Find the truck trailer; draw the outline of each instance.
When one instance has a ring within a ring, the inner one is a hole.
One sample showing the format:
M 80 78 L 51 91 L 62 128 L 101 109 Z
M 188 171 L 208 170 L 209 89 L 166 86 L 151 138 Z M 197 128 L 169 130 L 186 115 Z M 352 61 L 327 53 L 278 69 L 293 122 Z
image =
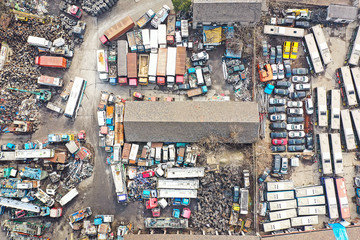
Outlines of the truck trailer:
M 149 65 L 148 72 L 149 79 L 149 83 L 156 83 L 157 66 L 158 58 L 158 54 L 154 53 L 150 53 Z
M 127 72 L 129 81 L 129 85 L 135 87 L 136 87 L 138 83 L 137 80 L 137 54 L 135 53 L 127 53 Z
M 142 85 L 148 85 L 148 79 L 149 61 L 149 55 L 144 54 L 140 54 L 139 57 L 139 71 L 138 75 L 139 79 L 139 84 Z
M 42 85 L 54 87 L 62 87 L 63 83 L 62 79 L 60 78 L 50 77 L 52 76 L 41 75 L 38 79 L 37 83 L 40 85 Z
M 165 79 L 166 75 L 167 59 L 167 55 L 168 49 L 166 48 L 159 48 L 158 58 L 157 65 L 157 84 L 160 85 L 165 85 L 166 83 Z
M 121 36 L 135 26 L 135 24 L 131 18 L 130 16 L 127 16 L 115 24 L 105 31 L 103 35 L 100 38 L 100 40 L 102 44 L 106 44 L 110 42 L 115 40 Z
M 127 83 L 127 61 L 128 45 L 127 41 L 123 40 L 118 40 L 120 41 L 117 41 L 118 52 L 117 61 L 118 77 L 118 81 L 120 85 L 126 85 Z
M 167 84 L 169 88 L 173 87 L 173 86 L 175 82 L 176 64 L 176 60 L 177 54 L 176 56 L 177 48 L 175 47 L 170 47 L 168 48 L 167 59 L 167 66 L 166 70 L 167 80 Z
M 167 47 L 166 32 L 167 34 L 166 29 L 166 25 L 164 24 L 160 24 L 158 28 L 158 43 L 160 48 L 165 48 Z
M 68 67 L 68 63 L 66 58 L 62 57 L 44 56 L 37 56 L 35 59 L 35 64 L 43 67 L 62 68 L 64 69 Z
M 97 50 L 97 70 L 99 74 L 99 79 L 103 81 L 108 81 L 108 65 L 107 60 L 108 62 L 107 53 L 105 50 Z
M 150 32 L 150 43 L 151 53 L 157 53 L 158 49 L 158 30 L 156 29 L 151 29 Z
M 175 71 L 176 77 L 176 84 L 183 84 L 184 82 L 184 75 L 186 71 L 186 47 L 177 47 L 176 56 L 176 67 Z

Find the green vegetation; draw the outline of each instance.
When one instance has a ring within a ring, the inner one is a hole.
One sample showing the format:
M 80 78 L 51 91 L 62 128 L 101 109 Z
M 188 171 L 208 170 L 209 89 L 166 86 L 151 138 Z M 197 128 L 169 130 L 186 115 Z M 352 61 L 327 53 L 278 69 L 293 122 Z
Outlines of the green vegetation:
M 182 11 L 186 12 L 190 10 L 190 8 L 192 1 L 190 0 L 172 0 L 174 8 L 176 12 Z

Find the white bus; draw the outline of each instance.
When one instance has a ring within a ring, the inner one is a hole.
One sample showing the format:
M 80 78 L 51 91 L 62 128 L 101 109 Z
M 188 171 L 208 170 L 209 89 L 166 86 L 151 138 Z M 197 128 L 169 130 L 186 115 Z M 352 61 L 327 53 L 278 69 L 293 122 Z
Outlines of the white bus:
M 166 169 L 165 176 L 165 177 L 170 179 L 177 178 L 189 178 L 204 177 L 205 173 L 205 171 L 204 167 L 194 167 L 190 168 L 170 168 Z M 169 146 L 170 148 L 170 145 Z
M 334 89 L 332 90 L 331 91 L 331 98 L 330 117 L 330 125 L 332 130 L 340 130 L 340 103 L 341 105 L 340 90 L 338 89 Z
M 339 218 L 339 214 L 337 200 L 335 189 L 334 180 L 333 178 L 325 177 L 327 178 L 322 178 L 322 181 L 324 185 L 325 190 L 325 194 L 327 202 L 328 217 L 331 219 L 335 219 Z
M 360 110 L 358 109 L 354 109 L 350 111 L 351 113 L 351 115 L 352 119 L 355 132 L 355 134 L 358 146 L 360 143 Z
M 27 150 L 16 150 L 15 153 L 15 159 L 19 160 L 22 159 L 37 159 L 50 158 L 54 157 L 55 153 L 55 150 L 53 149 L 31 149 Z
M 281 191 L 292 190 L 294 189 L 294 185 L 292 181 L 280 181 L 278 182 L 266 182 L 267 187 L 267 191 Z
M 289 219 L 291 220 L 291 226 L 293 227 L 297 227 L 311 225 L 317 225 L 319 223 L 317 214 L 313 216 L 297 217 Z
M 341 86 L 343 90 L 344 96 L 346 100 L 346 102 L 349 107 L 353 107 L 357 106 L 357 98 L 355 92 L 354 86 L 351 75 L 349 66 L 344 66 L 340 68 L 339 77 L 340 75 Z
M 314 37 L 312 33 L 305 35 L 304 40 L 305 38 L 305 44 L 307 48 L 315 73 L 320 73 L 324 71 L 323 65 L 317 48 Z
M 328 134 L 326 133 L 319 133 L 318 136 L 319 147 L 320 155 L 322 163 L 322 168 L 323 174 L 328 175 L 333 173 L 331 160 L 331 156 L 330 151 Z
M 316 186 L 312 186 L 300 187 L 295 189 L 295 193 L 297 198 L 301 197 L 314 196 L 318 195 L 322 195 L 324 194 L 324 190 L 322 185 L 318 185 Z
M 269 232 L 281 230 L 290 228 L 291 226 L 290 220 L 288 219 L 285 220 L 265 223 L 263 224 L 264 232 Z
M 357 31 L 355 40 L 354 41 L 352 45 L 352 49 L 350 57 L 348 63 L 351 65 L 357 66 L 359 64 L 360 50 L 360 34 L 359 27 L 355 30 Z
M 332 155 L 332 159 L 334 170 L 334 174 L 342 176 L 344 173 L 343 160 L 341 144 L 340 133 L 334 133 L 330 134 L 331 149 Z
M 285 200 L 294 199 L 294 191 L 279 191 L 277 192 L 268 192 L 266 193 L 266 197 L 267 201 L 274 201 Z
M 197 190 L 187 189 L 158 189 L 158 198 L 197 198 Z
M 160 189 L 198 189 L 199 187 L 199 180 L 197 179 L 179 179 L 175 180 L 169 179 L 165 179 L 159 178 L 157 181 L 157 188 Z
M 306 206 L 298 207 L 298 214 L 299 216 L 314 215 L 325 215 L 326 213 L 326 209 L 325 205 L 321 205 L 317 206 Z
M 71 190 L 61 198 L 59 202 L 61 206 L 64 206 L 65 205 L 73 199 L 78 195 L 78 192 L 76 188 L 74 188 Z
M 271 211 L 283 210 L 288 209 L 297 208 L 297 201 L 294 199 L 290 200 L 280 201 L 269 202 L 268 204 L 270 212 Z
M 275 35 L 285 36 L 292 37 L 296 37 L 300 38 L 304 37 L 305 31 L 304 29 L 299 28 L 287 27 L 283 27 L 271 25 L 265 25 L 264 28 L 264 34 Z
M 269 220 L 272 221 L 276 221 L 286 219 L 297 217 L 297 214 L 296 209 L 289 209 L 285 210 L 273 212 L 270 212 L 269 215 Z
M 317 110 L 318 126 L 321 127 L 327 127 L 328 125 L 327 106 L 327 100 L 326 91 L 324 87 L 317 87 L 316 94 L 317 92 Z
M 81 78 L 77 77 L 75 77 L 72 88 L 66 107 L 64 114 L 66 117 L 71 118 L 76 118 L 78 110 L 82 101 L 84 92 L 86 88 L 87 81 Z
M 358 67 L 353 67 L 355 68 L 351 68 L 352 78 L 353 78 L 353 82 L 357 95 L 357 100 L 359 103 L 360 99 L 360 68 Z
M 321 196 L 315 196 L 307 197 L 297 198 L 297 202 L 299 207 L 302 206 L 307 206 L 320 205 L 324 205 L 326 204 L 324 195 L 319 195 Z
M 341 110 L 341 114 L 342 130 L 343 135 L 345 140 L 346 148 L 349 151 L 355 150 L 356 148 L 355 138 L 351 122 L 349 110 L 347 109 L 343 110 Z
M 324 34 L 323 30 L 320 25 L 316 25 L 312 27 L 312 31 L 314 35 L 318 48 L 322 58 L 324 64 L 326 65 L 332 62 L 332 59 L 330 51 Z

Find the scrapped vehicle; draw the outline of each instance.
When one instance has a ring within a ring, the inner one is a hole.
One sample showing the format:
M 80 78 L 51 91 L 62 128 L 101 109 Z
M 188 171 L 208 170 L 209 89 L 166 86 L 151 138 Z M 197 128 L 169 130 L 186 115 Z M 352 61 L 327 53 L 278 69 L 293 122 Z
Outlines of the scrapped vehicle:
M 233 201 L 234 203 L 238 203 L 239 202 L 240 194 L 240 187 L 238 186 L 234 186 L 233 191 Z
M 295 84 L 295 90 L 300 91 L 307 91 L 311 89 L 311 85 L 309 84 Z
M 287 78 L 291 78 L 292 75 L 291 64 L 290 60 L 284 60 L 285 72 L 285 77 Z
M 273 156 L 273 173 L 279 173 L 281 168 L 281 156 L 277 154 Z
M 301 108 L 288 108 L 287 110 L 287 114 L 290 115 L 303 115 L 303 109 Z
M 262 42 L 263 52 L 263 56 L 266 57 L 268 56 L 268 45 L 266 40 L 263 40 Z
M 280 173 L 283 174 L 288 174 L 288 158 L 282 158 L 281 161 L 281 168 Z
M 305 109 L 307 114 L 309 115 L 313 114 L 314 110 L 313 102 L 311 98 L 307 98 L 309 99 L 306 99 L 305 104 Z
M 273 80 L 277 80 L 278 78 L 277 69 L 277 65 L 275 64 L 271 64 L 272 71 L 273 75 Z
M 303 131 L 290 131 L 288 134 L 289 138 L 301 138 L 305 137 L 305 132 Z
M 276 56 L 276 51 L 275 47 L 271 47 L 270 50 L 270 58 L 269 63 L 271 64 L 275 64 Z
M 282 122 L 278 123 L 271 123 L 270 125 L 270 129 L 284 129 L 286 128 L 286 124 L 285 122 Z
M 270 116 L 270 121 L 282 121 L 286 119 L 286 115 L 284 114 L 273 114 L 271 115 Z
M 277 45 L 276 47 L 277 51 L 276 59 L 276 63 L 282 63 L 282 59 L 283 61 L 282 56 L 282 47 L 281 45 Z
M 286 151 L 286 147 L 284 146 L 272 146 L 271 149 L 272 152 L 282 152 Z
M 305 75 L 309 74 L 309 70 L 306 68 L 296 68 L 292 69 L 292 74 L 295 75 Z
M 269 100 L 269 104 L 272 105 L 277 105 L 282 106 L 286 104 L 286 99 L 282 98 L 270 98 Z
M 288 146 L 288 151 L 291 152 L 301 152 L 305 150 L 305 146 L 303 145 L 292 145 Z
M 285 138 L 281 138 L 283 139 L 273 139 L 272 142 L 273 145 L 286 145 L 287 143 L 287 139 Z
M 289 94 L 289 98 L 292 99 L 298 99 L 305 98 L 306 96 L 306 92 L 302 91 L 296 91 L 298 92 L 293 92 Z
M 281 89 L 275 88 L 274 90 L 274 94 L 283 96 L 287 96 L 289 94 L 289 90 L 285 89 Z
M 203 60 L 207 61 L 209 58 L 209 56 L 207 52 L 205 51 L 204 51 L 197 53 L 193 53 L 191 57 L 191 59 L 193 62 Z
M 287 103 L 287 107 L 291 108 L 292 107 L 300 108 L 303 107 L 303 102 L 301 101 L 288 101 Z
M 295 59 L 297 58 L 298 50 L 299 43 L 297 42 L 292 42 L 291 49 L 290 59 Z
M 296 21 L 295 23 L 295 27 L 302 28 L 309 28 L 310 27 L 310 23 L 307 21 Z
M 286 129 L 289 130 L 297 130 L 295 131 L 300 130 L 304 130 L 304 125 L 302 124 L 287 124 L 287 125 Z
M 294 139 L 289 139 L 288 144 L 291 145 L 300 145 L 305 144 L 305 138 L 292 138 Z
M 285 111 L 285 107 L 283 106 L 279 106 L 281 107 L 269 107 L 268 109 L 268 113 L 284 113 Z
M 143 95 L 142 94 L 138 92 L 134 92 L 133 95 L 135 98 L 139 99 L 143 99 Z
M 300 123 L 304 122 L 305 118 L 304 120 L 304 117 L 288 117 L 287 120 L 288 123 Z
M 259 178 L 258 181 L 260 183 L 264 182 L 270 173 L 272 171 L 268 168 L 267 167 Z
M 309 82 L 309 78 L 306 76 L 293 76 L 292 78 L 292 82 L 295 83 L 307 83 Z
M 284 66 L 281 62 L 278 66 L 278 79 L 284 79 L 285 75 L 284 68 Z
M 287 137 L 287 133 L 286 131 L 284 132 L 271 132 L 270 134 L 270 138 L 274 139 L 275 138 L 285 138 Z
M 306 137 L 306 149 L 311 150 L 313 150 L 314 146 L 312 145 L 314 144 L 313 137 L 311 134 L 307 134 Z
M 291 82 L 287 81 L 277 81 L 276 83 L 276 87 L 279 88 L 288 88 L 292 85 Z
M 289 41 L 285 41 L 283 47 L 283 59 L 289 59 L 290 55 L 291 42 Z

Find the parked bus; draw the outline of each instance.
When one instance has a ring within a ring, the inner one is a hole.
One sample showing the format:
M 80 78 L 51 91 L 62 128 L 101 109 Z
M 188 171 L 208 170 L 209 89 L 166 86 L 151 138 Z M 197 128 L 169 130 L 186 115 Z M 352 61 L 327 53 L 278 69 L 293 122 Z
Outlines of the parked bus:
M 127 194 L 126 179 L 126 175 L 125 171 L 124 166 L 123 164 L 117 164 L 115 165 L 111 165 L 111 169 L 115 187 L 115 190 L 117 198 L 118 203 L 126 203 L 127 201 Z
M 305 35 L 304 40 L 305 38 L 305 44 L 308 51 L 308 53 L 310 56 L 311 62 L 315 73 L 320 73 L 324 71 L 324 70 L 319 53 L 315 42 L 314 36 L 311 32 L 310 34 Z
M 332 155 L 332 160 L 335 174 L 340 176 L 344 174 L 343 163 L 342 151 L 341 147 L 341 143 L 340 134 L 338 133 L 334 133 L 330 134 L 330 140 L 331 146 L 330 144 Z
M 312 31 L 314 35 L 318 48 L 324 64 L 326 65 L 332 62 L 332 59 L 330 51 L 324 34 L 323 30 L 319 24 L 312 27 Z
M 332 130 L 340 130 L 340 106 L 341 102 L 340 95 L 340 90 L 338 89 L 335 89 L 331 90 L 331 98 L 330 117 L 330 125 Z
M 157 189 L 198 189 L 199 187 L 199 180 L 197 179 L 183 179 L 179 180 L 179 179 L 176 180 L 159 178 L 157 182 Z
M 351 68 L 352 77 L 354 86 L 357 94 L 357 101 L 360 102 L 360 68 L 358 67 L 353 67 L 355 68 Z
M 267 201 L 272 201 L 285 200 L 294 199 L 294 191 L 279 191 L 277 192 L 268 192 L 266 193 L 266 197 Z
M 354 86 L 351 75 L 349 66 L 344 66 L 340 68 L 339 75 L 341 83 L 341 86 L 343 90 L 344 97 L 349 108 L 350 107 L 356 107 L 357 105 L 357 100 L 355 92 Z
M 334 180 L 333 178 L 326 177 L 321 179 L 325 189 L 325 193 L 327 204 L 328 217 L 331 219 L 335 219 L 339 218 L 338 206 L 337 201 L 335 189 Z
M 354 134 L 350 118 L 350 114 L 348 109 L 344 109 L 346 110 L 341 110 L 341 114 L 342 130 L 343 135 L 345 140 L 346 148 L 349 151 L 351 151 L 356 149 L 356 146 Z
M 354 109 L 350 111 L 351 113 L 351 115 L 355 132 L 356 139 L 358 146 L 360 143 L 360 110 L 358 109 Z
M 320 155 L 322 163 L 322 168 L 323 174 L 328 175 L 333 173 L 331 160 L 331 156 L 330 151 L 328 134 L 326 133 L 319 133 L 318 136 L 319 147 Z
M 326 213 L 326 209 L 325 205 L 320 205 L 318 206 L 306 206 L 298 207 L 298 216 L 315 215 L 325 215 Z
M 269 232 L 281 230 L 290 228 L 291 227 L 290 220 L 288 219 L 286 220 L 279 221 L 273 222 L 263 223 L 264 232 Z
M 335 178 L 335 183 L 337 195 L 337 197 L 339 205 L 340 215 L 342 219 L 346 219 L 350 218 L 350 211 L 347 193 L 346 187 L 345 180 L 344 178 Z
M 265 25 L 264 28 L 264 34 L 273 35 L 285 36 L 292 37 L 296 37 L 300 38 L 304 37 L 305 31 L 304 29 L 299 28 L 287 27 L 283 27 L 271 25 Z
M 327 106 L 327 100 L 326 91 L 324 87 L 317 87 L 316 91 L 317 95 L 317 112 L 318 126 L 321 127 L 327 127 L 328 125 Z
M 294 227 L 298 227 L 312 225 L 317 225 L 319 223 L 317 214 L 313 216 L 309 216 L 299 217 L 291 218 L 291 226 Z
M 352 65 L 357 66 L 359 64 L 360 50 L 360 34 L 359 27 L 357 27 L 356 32 L 356 37 L 352 45 L 352 48 L 349 60 L 348 61 L 349 64 Z
M 77 77 L 75 77 L 72 88 L 66 107 L 64 114 L 66 117 L 71 118 L 76 118 L 77 113 L 79 109 L 83 96 L 84 92 L 86 88 L 87 81 L 81 78 Z
M 280 201 L 269 202 L 268 204 L 270 212 L 271 211 L 283 210 L 288 209 L 297 208 L 297 201 L 294 199 L 290 200 Z
M 306 206 L 321 205 L 325 205 L 325 199 L 324 195 L 319 195 L 321 196 L 315 196 L 307 197 L 297 198 L 297 202 L 299 207 L 302 206 Z
M 269 215 L 269 220 L 271 221 L 275 221 L 297 217 L 297 214 L 296 209 L 288 209 L 286 210 L 278 211 L 274 212 L 270 212 Z
M 197 190 L 185 189 L 158 189 L 158 198 L 197 198 Z
M 295 193 L 297 198 L 301 197 L 314 196 L 318 195 L 322 195 L 324 194 L 324 190 L 322 185 L 316 185 L 318 186 L 314 186 L 300 187 L 295 189 Z
M 292 190 L 294 189 L 294 185 L 292 181 L 280 181 L 278 182 L 266 182 L 267 187 L 267 191 L 281 191 Z
M 242 188 L 240 190 L 240 197 L 241 195 L 240 200 L 240 214 L 244 214 L 244 215 L 248 214 L 249 197 L 249 193 L 248 189 Z

